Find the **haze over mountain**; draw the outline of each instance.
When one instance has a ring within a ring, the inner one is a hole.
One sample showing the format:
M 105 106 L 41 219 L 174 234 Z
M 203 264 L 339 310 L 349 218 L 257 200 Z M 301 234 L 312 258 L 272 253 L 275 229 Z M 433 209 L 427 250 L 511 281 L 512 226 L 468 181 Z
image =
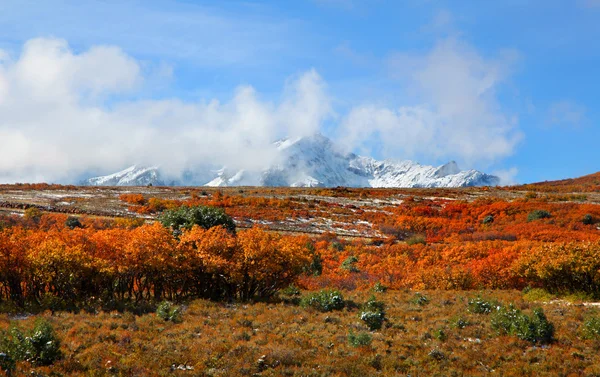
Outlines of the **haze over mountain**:
M 400 161 L 388 160 L 380 161 L 350 153 L 345 153 L 327 138 L 319 134 L 312 136 L 282 139 L 272 144 L 276 157 L 273 162 L 265 161 L 265 166 L 257 170 L 234 169 L 204 165 L 184 170 L 176 177 L 165 174 L 159 166 L 146 167 L 134 165 L 122 171 L 109 175 L 87 179 L 83 184 L 88 185 L 119 186 L 159 185 L 252 186 L 331 187 L 337 186 L 360 187 L 452 187 L 497 185 L 501 182 L 498 177 L 473 170 L 461 171 L 454 160 L 439 167 L 422 165 L 409 160 Z

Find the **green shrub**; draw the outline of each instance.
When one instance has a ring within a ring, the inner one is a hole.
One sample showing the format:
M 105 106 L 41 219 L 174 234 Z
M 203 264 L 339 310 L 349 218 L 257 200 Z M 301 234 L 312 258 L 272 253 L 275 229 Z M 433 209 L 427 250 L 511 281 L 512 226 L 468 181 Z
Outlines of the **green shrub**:
M 378 282 L 374 285 L 373 290 L 373 291 L 379 293 L 383 293 L 387 291 L 388 289 L 388 287 L 384 285 L 379 282 Z
M 583 216 L 582 223 L 586 225 L 591 225 L 595 223 L 593 216 L 591 214 L 587 214 Z
M 361 332 L 357 334 L 354 334 L 351 330 L 348 336 L 348 341 L 351 346 L 356 347 L 360 347 L 369 346 L 372 342 L 372 338 L 371 334 L 363 332 Z
M 331 248 L 337 251 L 343 251 L 345 248 L 344 244 L 338 241 L 335 241 L 331 243 Z
M 533 343 L 549 343 L 553 341 L 554 335 L 554 326 L 547 319 L 541 308 L 534 309 L 531 317 L 523 313 L 512 304 L 507 307 L 502 307 L 494 313 L 491 319 L 491 324 L 493 328 L 502 334 L 514 335 L 523 340 L 529 341 Z
M 321 254 L 317 252 L 315 247 L 312 242 L 307 242 L 306 247 L 310 252 L 312 259 L 311 264 L 304 268 L 304 273 L 308 275 L 316 276 L 320 276 L 322 274 L 323 266 L 323 262 Z
M 532 211 L 528 214 L 527 221 L 531 222 L 537 220 L 541 219 L 550 218 L 553 216 L 549 212 L 545 210 L 541 210 L 537 209 Z
M 593 317 L 586 320 L 583 325 L 582 332 L 583 337 L 587 339 L 600 339 L 600 317 Z
M 487 215 L 482 221 L 483 224 L 490 224 L 494 222 L 494 216 L 492 215 Z
M 363 306 L 363 310 L 361 313 L 360 318 L 369 328 L 372 331 L 381 329 L 383 323 L 386 319 L 385 310 L 385 304 L 381 301 L 377 301 L 375 297 L 371 296 L 369 300 Z
M 335 310 L 340 310 L 344 308 L 345 304 L 344 299 L 342 295 L 339 291 L 335 290 L 321 290 L 321 291 L 308 294 L 307 296 L 303 297 L 300 304 L 304 307 L 309 307 L 322 312 L 327 312 Z
M 415 235 L 406 239 L 406 243 L 409 245 L 423 244 L 424 246 L 426 243 L 426 238 L 422 235 Z
M 343 261 L 340 267 L 341 269 L 354 273 L 360 272 L 356 265 L 358 262 L 358 258 L 355 256 L 350 256 L 345 260 Z
M 411 303 L 421 306 L 427 305 L 428 304 L 430 300 L 424 295 L 418 292 L 416 292 L 414 297 L 411 301 Z
M 281 290 L 280 293 L 281 295 L 289 297 L 296 297 L 301 295 L 301 293 L 299 289 L 293 284 L 292 284 L 287 287 Z
M 4 352 L 0 352 L 0 370 L 5 371 L 8 376 L 15 370 L 16 366 L 16 361 L 8 354 Z
M 19 329 L 15 327 L 10 329 L 10 335 L 3 333 L 0 334 L 0 368 L 10 373 L 14 368 L 16 361 L 28 361 L 34 365 L 43 366 L 51 365 L 62 357 L 62 353 L 60 350 L 60 342 L 49 322 L 44 319 L 38 319 L 32 331 L 26 335 Z
M 176 323 L 182 322 L 182 312 L 181 307 L 174 304 L 168 301 L 162 301 L 158 306 L 156 312 L 157 316 L 162 319 L 166 321 L 170 321 Z
M 498 303 L 491 301 L 487 301 L 479 296 L 469 300 L 468 303 L 468 309 L 471 313 L 480 314 L 488 314 L 492 312 L 495 308 L 500 307 Z
M 184 229 L 190 229 L 195 225 L 208 229 L 215 226 L 222 226 L 231 232 L 235 232 L 235 224 L 233 220 L 223 209 L 207 206 L 182 206 L 177 208 L 163 211 L 157 218 L 165 227 L 170 228 L 177 233 Z
M 71 229 L 78 228 L 83 228 L 83 226 L 80 221 L 79 218 L 71 216 L 69 217 L 68 217 L 65 223 L 66 226 Z
M 555 296 L 544 289 L 540 288 L 530 288 L 525 290 L 524 289 L 524 294 L 523 296 L 525 300 L 530 301 L 541 301 L 546 302 L 552 300 Z
M 439 340 L 443 342 L 447 340 L 448 337 L 446 333 L 443 328 L 440 328 L 434 331 L 434 337 Z
M 458 317 L 450 320 L 450 326 L 455 328 L 462 329 L 470 325 L 471 323 L 466 319 L 462 317 Z

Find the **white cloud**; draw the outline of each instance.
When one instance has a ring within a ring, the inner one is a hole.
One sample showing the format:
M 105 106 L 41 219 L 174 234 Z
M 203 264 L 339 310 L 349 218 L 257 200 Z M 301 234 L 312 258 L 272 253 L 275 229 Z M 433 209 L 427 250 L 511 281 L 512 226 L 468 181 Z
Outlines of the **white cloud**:
M 60 181 L 71 180 L 90 170 L 106 173 L 121 169 L 130 164 L 159 164 L 175 174 L 193 164 L 223 164 L 238 168 L 262 167 L 273 157 L 271 142 L 277 137 L 312 133 L 320 128 L 320 124 L 332 113 L 322 80 L 314 69 L 287 83 L 279 103 L 262 102 L 252 86 L 239 87 L 231 100 L 223 103 L 213 100 L 186 102 L 178 99 L 164 100 L 111 101 L 113 95 L 138 89 L 144 80 L 139 63 L 116 47 L 97 46 L 80 53 L 74 53 L 63 39 L 33 39 L 24 45 L 21 55 L 15 60 L 0 60 L 0 182 L 29 181 Z
M 500 184 L 503 185 L 513 185 L 517 184 L 517 180 L 516 178 L 518 174 L 518 169 L 515 167 L 510 167 L 512 168 L 496 170 L 492 172 L 492 174 L 500 178 Z
M 522 136 L 516 126 L 516 121 L 502 110 L 497 99 L 497 89 L 508 75 L 515 57 L 514 53 L 508 53 L 496 60 L 485 59 L 469 45 L 456 39 L 449 38 L 441 41 L 430 51 L 423 55 L 397 54 L 390 58 L 390 69 L 394 78 L 399 79 L 399 90 L 404 90 L 418 101 L 414 105 L 391 108 L 379 105 L 365 105 L 354 108 L 342 122 L 339 131 L 346 145 L 354 148 L 363 145 L 363 140 L 374 139 L 376 147 L 383 149 L 384 155 L 402 158 L 415 158 L 456 159 L 468 165 L 490 163 L 511 154 Z M 371 148 L 370 152 L 377 152 Z
M 579 127 L 585 120 L 586 108 L 583 106 L 572 101 L 564 100 L 553 103 L 549 106 L 547 117 L 547 121 L 550 125 L 568 127 Z

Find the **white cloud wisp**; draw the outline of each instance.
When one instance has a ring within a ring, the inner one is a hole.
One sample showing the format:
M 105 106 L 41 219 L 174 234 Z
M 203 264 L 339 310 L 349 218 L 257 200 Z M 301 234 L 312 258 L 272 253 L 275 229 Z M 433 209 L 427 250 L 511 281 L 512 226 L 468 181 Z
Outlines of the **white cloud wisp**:
M 300 136 L 318 131 L 322 122 L 331 115 L 331 109 L 323 81 L 313 69 L 288 83 L 279 103 L 263 102 L 251 86 L 238 87 L 232 99 L 224 103 L 214 100 L 187 102 L 178 99 L 125 101 L 114 100 L 115 96 L 134 93 L 144 82 L 140 63 L 116 47 L 99 46 L 80 53 L 73 53 L 65 40 L 41 38 L 27 41 L 18 59 L 13 61 L 0 51 L 0 182 L 72 182 L 87 172 L 110 173 L 132 164 L 159 165 L 168 172 L 177 176 L 185 168 L 201 164 L 253 169 L 265 167 L 275 156 L 271 143 L 278 137 L 290 135 Z

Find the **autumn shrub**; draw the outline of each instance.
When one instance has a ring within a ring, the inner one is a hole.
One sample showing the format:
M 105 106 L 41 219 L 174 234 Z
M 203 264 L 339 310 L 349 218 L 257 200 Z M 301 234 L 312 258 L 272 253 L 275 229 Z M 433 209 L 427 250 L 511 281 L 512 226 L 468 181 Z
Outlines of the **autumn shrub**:
M 498 333 L 512 335 L 516 336 L 520 339 L 536 343 L 546 344 L 552 342 L 554 338 L 554 325 L 548 321 L 542 309 L 538 308 L 534 309 L 531 316 L 526 315 L 512 304 L 507 307 L 502 307 L 493 313 L 491 320 L 491 325 Z
M 367 302 L 363 306 L 362 311 L 360 315 L 360 319 L 364 322 L 371 331 L 382 329 L 381 328 L 383 324 L 386 319 L 385 306 L 384 302 L 376 300 L 375 296 L 371 296 Z
M 523 277 L 536 286 L 543 288 L 552 293 L 583 292 L 597 295 L 600 290 L 600 242 L 571 242 L 569 243 L 545 243 L 521 255 L 514 265 L 514 269 Z
M 304 307 L 309 307 L 322 312 L 327 312 L 335 310 L 340 310 L 344 308 L 345 304 L 344 297 L 339 291 L 335 290 L 324 289 L 320 291 L 310 293 L 302 298 L 300 304 Z
M 527 221 L 529 222 L 541 219 L 550 218 L 552 217 L 551 213 L 545 210 L 543 210 L 537 209 L 532 211 L 528 214 Z
M 182 322 L 182 311 L 180 306 L 175 305 L 171 302 L 167 301 L 162 301 L 157 307 L 156 313 L 158 317 L 166 321 L 170 321 L 176 323 Z
M 371 345 L 372 341 L 372 335 L 368 333 L 364 332 L 360 332 L 356 334 L 352 331 L 350 331 L 348 335 L 348 340 L 349 344 L 353 347 L 365 347 Z
M 62 357 L 62 353 L 60 350 L 60 341 L 56 335 L 54 330 L 50 323 L 42 318 L 37 320 L 34 327 L 29 333 L 25 334 L 18 328 L 14 327 L 10 329 L 9 334 L 5 333 L 0 333 L 0 354 L 4 354 L 4 363 L 0 362 L 3 369 L 8 370 L 14 369 L 14 361 L 27 361 L 35 365 L 45 366 L 50 365 Z

